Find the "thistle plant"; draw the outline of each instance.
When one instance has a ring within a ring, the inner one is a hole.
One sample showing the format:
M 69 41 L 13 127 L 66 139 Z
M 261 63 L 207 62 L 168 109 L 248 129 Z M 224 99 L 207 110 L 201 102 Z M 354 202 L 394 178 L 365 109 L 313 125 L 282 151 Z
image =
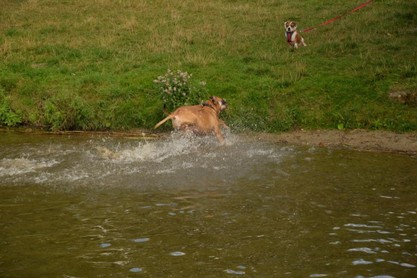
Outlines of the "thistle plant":
M 154 81 L 158 88 L 158 91 L 161 97 L 164 104 L 164 109 L 169 112 L 171 112 L 176 108 L 183 105 L 192 105 L 197 104 L 202 102 L 204 98 L 207 93 L 206 84 L 204 81 L 200 82 L 196 85 L 192 84 L 190 81 L 192 74 L 178 70 L 174 72 L 168 69 L 168 71 L 163 75 L 157 77 Z

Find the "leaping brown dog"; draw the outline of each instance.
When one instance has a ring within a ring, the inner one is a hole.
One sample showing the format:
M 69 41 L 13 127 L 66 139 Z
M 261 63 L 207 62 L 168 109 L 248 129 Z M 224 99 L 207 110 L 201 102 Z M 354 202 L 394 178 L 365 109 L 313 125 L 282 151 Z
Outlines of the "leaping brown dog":
M 172 120 L 172 124 L 175 130 L 190 131 L 198 135 L 205 135 L 214 134 L 222 145 L 224 142 L 224 137 L 221 132 L 221 126 L 227 127 L 223 121 L 219 119 L 220 112 L 227 108 L 227 102 L 219 97 L 213 96 L 201 105 L 187 106 L 183 106 L 178 108 L 168 116 L 155 125 L 155 129 L 170 119 Z

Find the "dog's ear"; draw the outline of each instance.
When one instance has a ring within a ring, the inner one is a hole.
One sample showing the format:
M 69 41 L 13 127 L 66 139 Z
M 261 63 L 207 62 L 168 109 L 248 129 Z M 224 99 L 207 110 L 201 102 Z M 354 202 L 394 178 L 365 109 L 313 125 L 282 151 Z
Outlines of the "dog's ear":
M 216 98 L 215 96 L 211 96 L 210 98 L 210 102 L 211 100 L 215 105 L 217 103 Z

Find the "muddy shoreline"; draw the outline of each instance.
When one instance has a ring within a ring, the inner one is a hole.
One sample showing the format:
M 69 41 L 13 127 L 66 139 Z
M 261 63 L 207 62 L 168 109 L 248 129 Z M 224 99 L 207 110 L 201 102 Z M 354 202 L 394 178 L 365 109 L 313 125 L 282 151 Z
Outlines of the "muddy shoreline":
M 374 152 L 381 152 L 400 153 L 412 155 L 417 155 L 417 132 L 405 133 L 398 133 L 386 131 L 374 131 L 355 129 L 357 130 L 298 130 L 280 133 L 248 133 L 247 135 L 258 140 L 264 140 L 297 146 L 311 146 L 335 149 L 347 149 Z M 97 136 L 124 137 L 135 139 L 157 139 L 166 136 L 166 133 L 154 133 L 148 130 L 135 129 L 126 131 L 70 131 L 50 132 L 29 128 L 11 129 L 1 128 L 0 132 L 13 132 L 39 134 L 60 135 Z
M 397 133 L 385 131 L 351 130 L 342 131 L 338 130 L 298 130 L 289 132 L 274 134 L 260 134 L 259 138 L 292 145 L 313 146 L 337 149 L 348 149 L 361 151 L 378 152 L 403 153 L 413 155 L 417 155 L 417 133 Z

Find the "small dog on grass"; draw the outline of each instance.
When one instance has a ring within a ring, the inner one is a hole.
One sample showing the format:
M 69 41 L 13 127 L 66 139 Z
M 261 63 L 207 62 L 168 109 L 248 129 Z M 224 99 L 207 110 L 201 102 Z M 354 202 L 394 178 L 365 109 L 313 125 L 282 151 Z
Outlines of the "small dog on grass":
M 285 29 L 285 33 L 286 39 L 288 44 L 294 48 L 298 48 L 299 45 L 303 46 L 307 46 L 304 41 L 304 39 L 297 31 L 297 23 L 293 21 L 286 21 L 284 24 Z

